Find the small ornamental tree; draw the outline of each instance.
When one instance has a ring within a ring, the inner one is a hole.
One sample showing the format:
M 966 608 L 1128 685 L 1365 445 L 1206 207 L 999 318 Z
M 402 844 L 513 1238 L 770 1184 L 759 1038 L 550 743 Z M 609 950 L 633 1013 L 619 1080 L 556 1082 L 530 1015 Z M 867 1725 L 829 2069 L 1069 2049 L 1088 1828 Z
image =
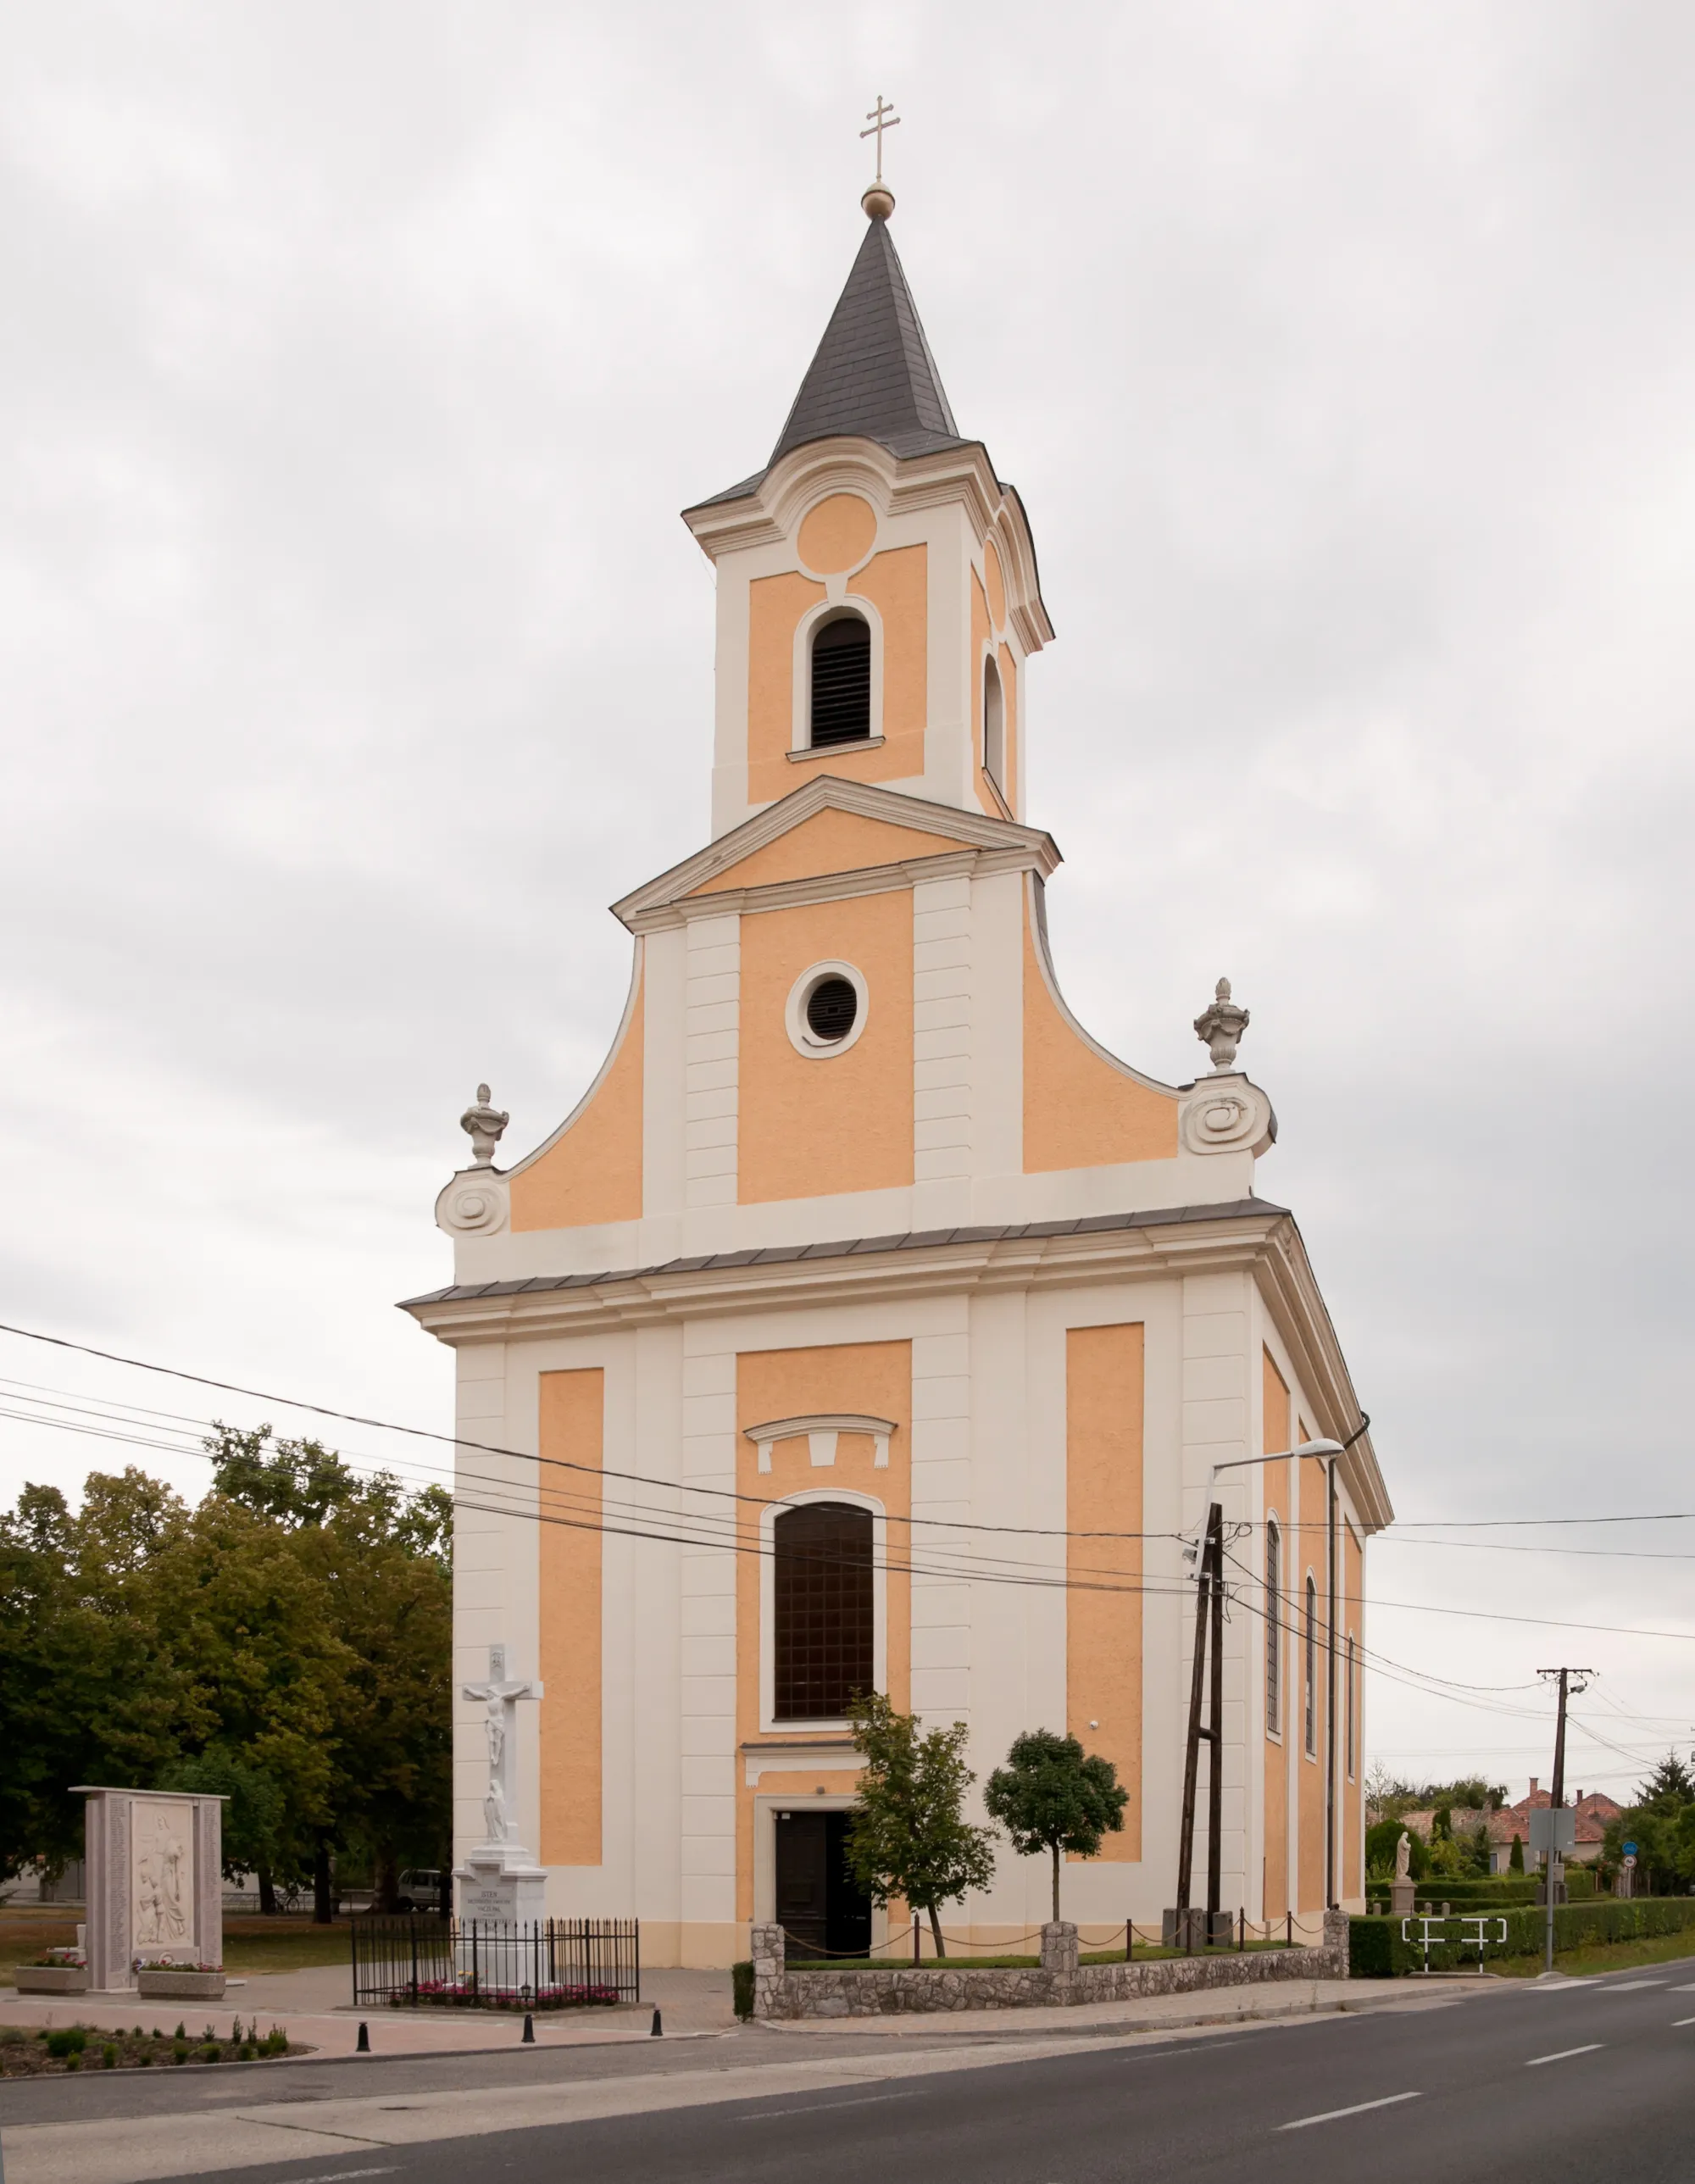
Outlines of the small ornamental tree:
M 1013 1741 L 1005 1766 L 994 1770 L 985 1788 L 985 1805 L 990 1816 L 1004 1828 L 1019 1855 L 1035 1856 L 1045 1849 L 1051 1856 L 1053 1920 L 1060 1919 L 1060 1862 L 1062 1852 L 1081 1857 L 1096 1856 L 1105 1833 L 1121 1831 L 1129 1795 L 1117 1782 L 1115 1767 L 1102 1757 L 1086 1755 L 1078 1739 L 1041 1730 L 1024 1732 Z
M 1508 1869 L 1509 1872 L 1521 1874 L 1525 1870 L 1524 1843 L 1522 1838 L 1515 1832 L 1512 1838 Z
M 946 1955 L 936 1907 L 990 1885 L 995 1863 L 993 1831 L 967 1821 L 961 1812 L 965 1792 L 976 1778 L 962 1758 L 968 1728 L 961 1723 L 923 1732 L 917 1715 L 900 1713 L 882 1693 L 858 1694 L 852 1712 L 854 1741 L 865 1763 L 846 1836 L 845 1860 L 855 1880 L 880 1907 L 898 1897 L 912 1908 L 914 1918 L 914 1961 L 918 1958 L 918 1913 L 927 1912 L 938 1958 Z

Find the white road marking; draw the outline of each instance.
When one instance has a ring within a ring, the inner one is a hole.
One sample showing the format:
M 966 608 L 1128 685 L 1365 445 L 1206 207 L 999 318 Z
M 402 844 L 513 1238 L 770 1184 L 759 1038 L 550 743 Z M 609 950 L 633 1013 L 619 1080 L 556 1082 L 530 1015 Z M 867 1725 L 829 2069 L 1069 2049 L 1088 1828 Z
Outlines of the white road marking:
M 379 2167 L 370 2167 L 332 2173 L 328 2176 L 309 2179 L 309 2184 L 349 2184 L 349 2180 L 360 2179 L 387 2174 L 395 2173 L 395 2164 Z
M 1624 1993 L 1664 1986 L 1666 1982 L 1662 1979 L 1639 1979 L 1603 1986 L 1597 1990 L 1608 1993 Z
M 1603 2047 L 1604 2043 L 1587 2043 L 1581 2046 L 1528 2060 L 1525 2067 L 1535 2067 L 1589 2053 L 1597 2052 Z
M 1695 2018 L 1687 2018 L 1679 2020 L 1674 2020 L 1672 2029 L 1677 2029 L 1695 2025 Z
M 1291 2121 L 1277 2127 L 1280 2131 L 1300 2129 L 1380 2109 L 1422 2097 L 1419 2091 L 1410 2091 Z
M 837 2101 L 775 2109 L 763 2109 L 756 2111 L 750 2120 L 763 2120 L 768 2117 L 827 2114 L 840 2109 L 917 2097 L 914 2092 L 905 2092 L 871 2095 L 843 2101 Z M 318 2180 L 309 2180 L 307 2184 L 318 2184 Z
M 1675 1992 L 1695 1992 L 1695 1983 L 1675 1986 L 1670 1991 Z

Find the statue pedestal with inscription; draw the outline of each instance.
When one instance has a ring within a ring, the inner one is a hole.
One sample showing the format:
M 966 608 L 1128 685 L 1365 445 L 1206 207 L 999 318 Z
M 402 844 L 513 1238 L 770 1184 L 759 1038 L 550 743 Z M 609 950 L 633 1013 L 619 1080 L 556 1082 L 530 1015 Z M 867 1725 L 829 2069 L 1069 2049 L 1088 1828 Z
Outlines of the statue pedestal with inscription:
M 1415 1885 L 1410 1878 L 1406 1880 L 1396 1879 L 1391 1882 L 1391 1911 L 1393 1917 L 1402 1919 L 1414 1914 Z
M 86 1796 L 86 1949 L 88 1993 L 133 1995 L 140 1968 L 187 1973 L 222 1965 L 221 1797 L 79 1786 L 75 1793 Z

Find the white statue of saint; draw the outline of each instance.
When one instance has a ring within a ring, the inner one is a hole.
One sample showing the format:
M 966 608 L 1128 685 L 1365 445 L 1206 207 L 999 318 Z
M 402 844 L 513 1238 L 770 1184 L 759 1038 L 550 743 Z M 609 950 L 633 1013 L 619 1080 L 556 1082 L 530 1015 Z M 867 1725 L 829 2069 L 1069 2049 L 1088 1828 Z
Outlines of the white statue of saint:
M 1396 1850 L 1395 1880 L 1403 1883 L 1410 1878 L 1410 1836 L 1404 1829 L 1399 1836 Z
M 504 1842 L 510 1838 L 510 1825 L 504 1789 L 499 1774 L 491 1776 L 484 1806 L 488 1839 L 492 1843 Z

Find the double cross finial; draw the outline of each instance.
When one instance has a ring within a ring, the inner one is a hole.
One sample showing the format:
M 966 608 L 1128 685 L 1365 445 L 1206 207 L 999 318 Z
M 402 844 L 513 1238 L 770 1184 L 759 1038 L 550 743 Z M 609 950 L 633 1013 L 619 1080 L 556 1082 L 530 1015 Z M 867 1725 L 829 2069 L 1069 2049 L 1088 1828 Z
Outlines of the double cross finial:
M 886 128 L 899 125 L 900 118 L 895 112 L 892 103 L 887 103 L 879 92 L 875 108 L 867 113 L 866 119 L 873 125 L 859 132 L 861 140 L 874 135 L 877 140 L 877 160 L 874 187 L 883 187 L 882 161 L 884 132 Z

